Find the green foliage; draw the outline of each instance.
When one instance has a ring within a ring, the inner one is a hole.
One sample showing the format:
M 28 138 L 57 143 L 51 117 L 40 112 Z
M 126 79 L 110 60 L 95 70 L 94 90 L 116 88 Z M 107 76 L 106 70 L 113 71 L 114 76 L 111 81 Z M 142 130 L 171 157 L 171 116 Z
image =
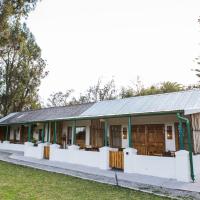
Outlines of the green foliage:
M 69 98 L 73 92 L 72 88 L 71 90 L 68 90 L 64 93 L 60 91 L 55 93 L 52 93 L 48 99 L 47 107 L 65 106 L 69 105 L 70 104 L 69 102 Z
M 42 59 L 41 54 L 41 50 L 37 44 L 33 35 L 26 26 L 26 24 L 21 24 L 21 17 L 27 16 L 30 10 L 34 9 L 36 4 L 37 0 L 30 1 L 22 0 L 14 1 L 4 0 L 1 2 L 0 15 L 0 60 L 0 114 L 6 115 L 10 112 L 14 112 L 29 109 L 34 109 L 40 107 L 40 104 L 38 98 L 38 88 L 41 82 L 41 79 L 45 77 L 48 74 L 44 71 L 46 64 L 45 60 Z
M 117 98 L 117 94 L 116 92 L 114 79 L 105 83 L 104 84 L 100 78 L 95 85 L 91 86 L 87 89 L 85 93 L 81 94 L 80 95 L 78 98 L 74 97 L 71 97 L 71 95 L 74 90 L 71 89 L 66 91 L 65 93 L 61 92 L 61 91 L 51 94 L 49 98 L 48 99 L 47 107 L 56 106 L 64 106 L 78 104 L 93 102 L 97 102 L 99 101 L 115 99 Z
M 35 8 L 38 1 L 39 0 L 1 0 L 0 3 L 0 46 L 4 45 L 7 43 L 7 39 L 9 39 L 10 35 L 10 27 L 11 25 L 19 23 L 22 17 L 27 17 L 29 12 L 33 10 Z
M 166 81 L 168 82 L 163 82 L 159 85 L 153 85 L 149 87 L 145 88 L 140 82 L 136 84 L 136 89 L 131 88 L 130 86 L 126 88 L 124 87 L 121 88 L 120 97 L 121 98 L 125 98 L 135 96 L 141 96 L 157 94 L 167 93 L 172 92 L 183 91 L 184 89 L 184 87 L 182 85 L 175 82 L 174 82 Z
M 95 85 L 89 87 L 85 94 L 86 95 L 80 96 L 80 100 L 83 99 L 87 99 L 88 102 L 94 102 L 106 100 L 111 100 L 116 98 L 117 97 L 116 94 L 115 83 L 114 79 L 112 79 L 104 84 L 103 83 L 101 79 L 99 79 Z

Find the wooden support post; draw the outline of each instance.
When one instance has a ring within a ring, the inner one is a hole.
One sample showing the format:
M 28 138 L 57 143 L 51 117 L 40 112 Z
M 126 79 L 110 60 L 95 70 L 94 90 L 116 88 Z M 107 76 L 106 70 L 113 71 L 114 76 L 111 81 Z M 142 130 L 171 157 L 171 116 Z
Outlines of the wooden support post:
M 72 140 L 73 138 L 72 144 L 74 144 L 75 146 L 76 142 L 76 120 L 74 120 L 73 129 L 73 133 L 72 137 L 73 135 Z
M 128 119 L 128 147 L 132 147 L 132 134 L 131 131 L 132 133 L 131 128 L 131 116 L 129 116 Z
M 108 121 L 109 120 L 105 119 L 105 123 L 104 132 L 104 146 L 108 146 L 108 136 L 107 138 L 108 130 Z
M 49 127 L 50 129 L 49 123 L 51 122 L 48 122 L 47 137 L 47 142 L 49 142 Z
M 8 141 L 9 128 L 9 126 L 7 126 L 6 129 L 6 135 L 5 140 Z
M 45 123 L 43 124 L 42 135 L 42 143 L 44 143 L 45 135 Z
M 57 122 L 55 120 L 54 125 L 54 132 L 53 137 L 54 135 L 53 142 L 55 144 L 56 144 L 57 138 Z

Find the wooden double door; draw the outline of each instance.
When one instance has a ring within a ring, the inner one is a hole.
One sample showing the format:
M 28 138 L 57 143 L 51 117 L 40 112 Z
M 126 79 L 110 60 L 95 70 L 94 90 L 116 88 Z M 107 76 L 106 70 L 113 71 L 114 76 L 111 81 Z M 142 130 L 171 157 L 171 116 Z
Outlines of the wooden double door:
M 117 148 L 121 148 L 122 146 L 122 134 L 121 125 L 111 125 L 110 128 L 110 147 Z
M 152 124 L 150 125 L 136 125 L 132 126 L 132 141 L 133 147 L 137 149 L 138 150 L 138 154 L 143 155 L 163 155 L 165 151 L 165 128 L 164 124 Z

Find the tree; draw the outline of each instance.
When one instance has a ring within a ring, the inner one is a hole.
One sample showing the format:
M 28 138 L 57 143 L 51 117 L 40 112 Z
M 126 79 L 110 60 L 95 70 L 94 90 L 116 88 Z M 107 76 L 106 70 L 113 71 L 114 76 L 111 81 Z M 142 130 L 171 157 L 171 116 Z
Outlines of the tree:
M 10 112 L 22 111 L 22 110 L 38 108 L 40 106 L 38 94 L 38 88 L 41 82 L 41 79 L 45 77 L 48 73 L 43 70 L 45 70 L 46 62 L 41 56 L 41 50 L 37 44 L 33 35 L 29 30 L 26 25 L 21 23 L 23 19 L 27 17 L 29 12 L 34 9 L 38 0 L 1 0 L 0 3 L 0 115 L 6 115 Z
M 200 77 L 200 69 L 197 68 L 193 70 L 196 72 L 196 76 L 199 77 Z M 199 57 L 195 59 L 196 64 L 199 66 L 200 64 L 200 57 Z
M 98 79 L 97 83 L 94 85 L 89 87 L 85 93 L 84 94 L 80 94 L 80 96 L 78 100 L 76 102 L 82 103 L 95 102 L 106 100 L 110 100 L 118 98 L 117 97 L 115 85 L 115 83 L 114 79 L 112 79 L 104 84 L 103 83 L 101 79 Z
M 52 93 L 48 99 L 48 101 L 47 106 L 50 107 L 66 106 L 70 104 L 77 104 L 74 102 L 75 103 L 70 102 L 69 98 L 73 92 L 73 91 L 71 88 L 70 90 L 66 90 L 66 92 L 64 93 L 60 91 L 55 93 Z
M 122 88 L 121 86 L 121 90 L 119 96 L 121 98 L 127 98 L 135 96 L 135 91 L 133 90 L 134 89 L 129 86 L 127 88 L 123 86 Z
M 12 25 L 20 22 L 20 21 L 23 17 L 27 17 L 29 12 L 35 9 L 38 0 L 0 0 L 0 47 L 6 44 L 7 42 L 7 40 L 10 36 L 10 25 Z
M 196 76 L 200 77 L 200 69 L 198 68 L 194 69 L 195 73 L 196 71 Z M 200 63 L 200 57 L 196 57 L 198 58 L 195 58 L 195 62 L 199 67 Z M 200 19 L 199 17 L 198 22 L 200 25 Z M 198 86 L 198 85 L 197 84 L 197 86 Z
M 176 82 L 172 82 L 169 81 L 161 83 L 160 89 L 161 93 L 175 92 L 184 90 L 184 89 L 183 85 L 180 84 Z
M 130 86 L 126 88 L 127 87 L 122 87 L 121 90 L 120 94 L 120 98 L 125 98 L 135 96 L 143 96 L 148 95 L 159 94 L 173 92 L 180 91 L 184 90 L 184 87 L 180 84 L 176 82 L 172 82 L 168 81 L 167 82 L 163 82 L 160 84 L 155 85 L 151 85 L 150 87 L 145 88 L 139 79 L 137 79 L 137 83 L 135 85 L 136 89 L 135 89 L 131 87 Z

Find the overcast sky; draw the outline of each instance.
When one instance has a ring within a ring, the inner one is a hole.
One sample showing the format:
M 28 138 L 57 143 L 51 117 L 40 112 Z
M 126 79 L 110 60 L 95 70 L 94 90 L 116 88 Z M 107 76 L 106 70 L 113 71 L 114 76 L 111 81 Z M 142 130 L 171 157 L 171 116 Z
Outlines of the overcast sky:
M 38 5 L 35 11 L 30 14 L 28 21 L 28 25 L 35 36 L 38 43 L 42 50 L 43 57 L 47 60 L 49 73 L 48 77 L 43 80 L 40 89 L 40 94 L 44 102 L 51 92 L 75 88 L 77 94 L 87 89 L 89 85 L 93 85 L 100 76 L 105 81 L 114 77 L 119 88 L 122 85 L 129 85 L 139 76 L 146 86 L 163 81 L 174 81 L 186 84 L 191 84 L 198 81 L 191 69 L 195 67 L 193 60 L 200 54 L 200 26 L 197 21 L 200 15 L 200 0 L 43 0 Z

